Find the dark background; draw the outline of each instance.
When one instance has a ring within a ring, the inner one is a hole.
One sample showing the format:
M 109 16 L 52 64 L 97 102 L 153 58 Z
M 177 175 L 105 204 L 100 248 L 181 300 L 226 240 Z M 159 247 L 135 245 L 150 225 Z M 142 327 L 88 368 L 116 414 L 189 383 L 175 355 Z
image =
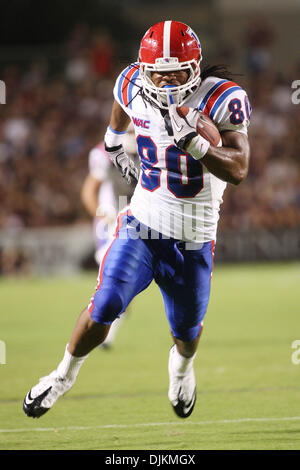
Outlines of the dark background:
M 80 200 L 80 189 L 87 171 L 88 153 L 103 137 L 109 118 L 112 101 L 112 91 L 116 77 L 128 63 L 136 60 L 140 41 L 145 31 L 154 23 L 166 19 L 178 20 L 189 24 L 199 36 L 203 51 L 203 64 L 225 64 L 236 76 L 235 80 L 246 89 L 253 109 L 249 136 L 252 152 L 248 179 L 236 188 L 228 184 L 221 211 L 217 249 L 219 260 L 300 259 L 300 138 L 300 105 L 292 102 L 292 82 L 300 79 L 299 40 L 300 9 L 299 2 L 270 0 L 264 2 L 229 0 L 201 1 L 136 1 L 70 0 L 59 1 L 11 0 L 1 3 L 0 28 L 0 79 L 6 83 L 6 103 L 0 107 L 0 272 L 6 273 L 15 270 L 17 256 L 6 257 L 8 243 L 25 230 L 56 227 L 69 227 L 91 222 Z

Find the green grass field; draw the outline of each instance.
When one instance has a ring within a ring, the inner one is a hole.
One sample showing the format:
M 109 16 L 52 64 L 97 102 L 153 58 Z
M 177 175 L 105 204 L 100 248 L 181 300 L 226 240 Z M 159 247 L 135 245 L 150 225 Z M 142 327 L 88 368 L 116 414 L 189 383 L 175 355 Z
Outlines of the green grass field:
M 7 364 L 0 366 L 0 449 L 82 449 L 129 450 L 262 449 L 300 449 L 300 366 L 292 363 L 292 342 L 300 337 L 300 263 L 286 264 L 216 266 L 213 274 L 211 299 L 195 364 L 198 391 L 196 407 L 191 417 L 184 421 L 176 417 L 167 399 L 168 380 L 167 367 L 171 339 L 158 288 L 153 284 L 133 301 L 129 316 L 119 331 L 114 349 L 110 351 L 94 350 L 82 368 L 74 388 L 44 416 L 37 421 L 26 417 L 22 410 L 22 402 L 25 394 L 39 379 L 57 367 L 77 317 L 92 293 L 96 280 L 96 273 L 65 279 L 1 279 L 0 284 L 1 300 L 0 339 L 6 343 Z

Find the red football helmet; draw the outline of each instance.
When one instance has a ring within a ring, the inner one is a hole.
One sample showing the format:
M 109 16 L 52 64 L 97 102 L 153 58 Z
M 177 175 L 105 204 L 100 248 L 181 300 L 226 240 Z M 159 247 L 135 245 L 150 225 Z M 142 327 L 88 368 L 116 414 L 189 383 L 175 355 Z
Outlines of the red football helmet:
M 140 75 L 144 92 L 148 98 L 156 103 L 161 108 L 168 109 L 169 98 L 171 95 L 171 100 L 179 106 L 183 104 L 191 94 L 195 92 L 200 84 L 201 80 L 200 73 L 200 63 L 202 59 L 200 42 L 197 36 L 190 27 L 183 23 L 175 21 L 164 21 L 151 26 L 142 39 L 139 52 Z M 189 75 L 187 82 L 183 85 L 165 88 L 160 88 L 155 86 L 151 78 L 152 72 L 173 71 L 176 70 L 186 70 Z

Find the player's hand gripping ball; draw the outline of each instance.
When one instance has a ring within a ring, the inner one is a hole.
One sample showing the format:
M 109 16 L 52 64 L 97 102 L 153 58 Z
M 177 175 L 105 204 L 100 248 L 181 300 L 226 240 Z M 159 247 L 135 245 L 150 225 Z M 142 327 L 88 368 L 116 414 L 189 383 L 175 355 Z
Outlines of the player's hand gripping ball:
M 169 108 L 169 114 L 165 118 L 166 127 L 169 135 L 173 135 L 174 141 L 177 147 L 178 147 L 185 151 L 189 143 L 195 136 L 200 136 L 205 146 L 213 145 L 214 146 L 221 146 L 222 142 L 220 134 L 217 128 L 213 122 L 205 113 L 194 108 L 183 107 L 177 107 L 173 103 Z
M 214 123 L 207 114 L 199 110 L 195 110 L 192 108 L 182 106 L 176 109 L 179 116 L 183 118 L 187 116 L 190 111 L 196 111 L 198 116 L 197 116 L 195 124 L 195 129 L 198 135 L 199 135 L 206 139 L 211 145 L 216 146 L 222 146 L 222 141 L 221 136 L 218 129 Z

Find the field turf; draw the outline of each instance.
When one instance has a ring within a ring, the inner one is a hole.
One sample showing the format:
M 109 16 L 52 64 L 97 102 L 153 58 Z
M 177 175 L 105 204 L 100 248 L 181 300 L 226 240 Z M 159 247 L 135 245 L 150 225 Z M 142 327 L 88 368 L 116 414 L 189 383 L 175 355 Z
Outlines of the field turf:
M 78 449 L 135 450 L 250 449 L 300 449 L 300 366 L 292 363 L 292 342 L 300 337 L 300 263 L 286 264 L 267 264 L 215 266 L 212 282 L 212 294 L 195 365 L 198 392 L 196 407 L 191 417 L 184 421 L 176 417 L 167 399 L 168 380 L 167 365 L 171 339 L 158 288 L 153 284 L 133 301 L 127 320 L 119 331 L 114 349 L 110 351 L 94 350 L 82 368 L 74 388 L 44 416 L 37 421 L 26 417 L 22 410 L 22 400 L 29 389 L 58 365 L 77 317 L 92 294 L 96 279 L 96 272 L 72 278 L 0 279 L 1 304 L 0 327 L 0 340 L 5 341 L 7 363 L 0 366 L 0 449 Z

